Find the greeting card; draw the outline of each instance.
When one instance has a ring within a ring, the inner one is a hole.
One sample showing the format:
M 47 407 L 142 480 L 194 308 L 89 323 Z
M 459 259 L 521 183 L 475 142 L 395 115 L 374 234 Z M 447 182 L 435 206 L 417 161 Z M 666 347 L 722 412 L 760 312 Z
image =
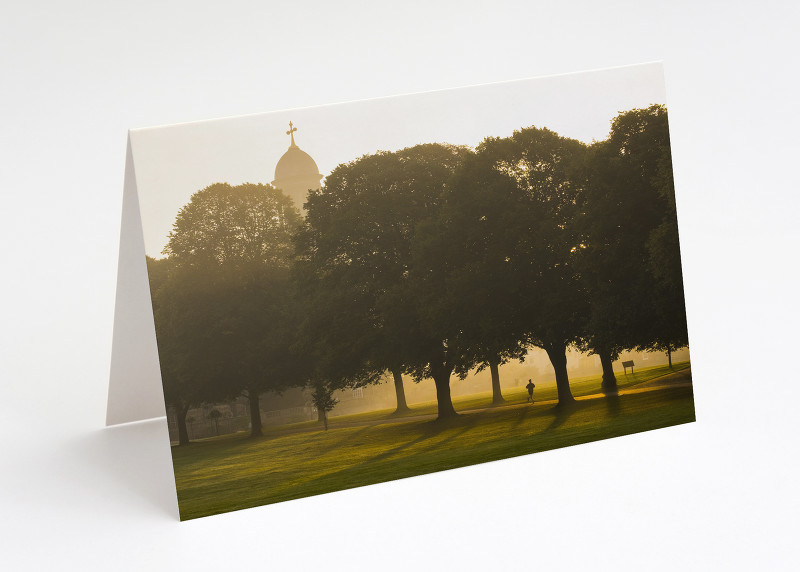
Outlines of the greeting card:
M 128 145 L 108 424 L 167 414 L 181 519 L 189 519 L 573 445 L 695 421 L 675 198 L 662 65 L 650 64 L 130 131 Z

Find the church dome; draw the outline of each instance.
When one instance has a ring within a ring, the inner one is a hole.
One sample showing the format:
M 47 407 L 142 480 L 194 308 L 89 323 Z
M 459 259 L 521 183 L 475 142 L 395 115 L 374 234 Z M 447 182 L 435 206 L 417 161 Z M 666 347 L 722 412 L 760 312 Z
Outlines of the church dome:
M 285 133 L 291 136 L 291 143 L 289 148 L 279 160 L 275 168 L 275 178 L 272 182 L 273 186 L 281 190 L 290 197 L 298 208 L 303 208 L 309 190 L 316 190 L 320 188 L 323 176 L 318 172 L 318 167 L 312 157 L 303 151 L 295 144 L 294 137 L 297 128 L 290 122 L 290 129 Z
M 314 176 L 319 175 L 318 167 L 312 157 L 295 145 L 292 145 L 280 159 L 275 167 L 275 181 L 297 177 Z

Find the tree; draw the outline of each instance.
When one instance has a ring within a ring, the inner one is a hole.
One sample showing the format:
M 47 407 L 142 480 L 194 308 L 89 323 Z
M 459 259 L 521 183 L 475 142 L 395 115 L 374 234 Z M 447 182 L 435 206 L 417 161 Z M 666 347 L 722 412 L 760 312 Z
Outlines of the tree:
M 191 427 L 195 421 L 194 417 L 192 416 L 186 416 L 185 419 L 185 423 L 187 427 Z
M 324 382 L 318 381 L 314 384 L 314 389 L 311 395 L 312 402 L 317 409 L 321 420 L 324 424 L 325 431 L 328 431 L 328 422 L 327 415 L 335 406 L 339 400 L 333 397 L 333 390 L 330 385 Z
M 167 307 L 170 315 L 156 321 L 157 330 L 167 331 L 171 324 L 185 324 L 173 337 L 182 350 L 181 358 L 168 365 L 179 370 L 182 385 L 201 387 L 203 399 L 207 402 L 244 395 L 250 400 L 251 436 L 262 435 L 259 396 L 266 389 L 278 389 L 300 381 L 294 376 L 299 361 L 292 352 L 297 310 L 292 301 L 289 277 L 289 267 L 293 250 L 291 237 L 301 218 L 290 199 L 268 185 L 245 184 L 234 187 L 227 184 L 214 184 L 193 195 L 189 203 L 179 212 L 164 251 L 173 266 L 164 297 L 170 301 Z
M 675 225 L 674 196 L 666 109 L 658 104 L 645 109 L 636 109 L 621 113 L 613 120 L 609 138 L 593 145 L 586 178 L 586 189 L 580 223 L 582 235 L 581 267 L 591 305 L 591 311 L 583 348 L 600 356 L 603 367 L 603 388 L 610 389 L 617 387 L 612 364 L 623 349 L 653 349 L 670 337 L 668 333 L 685 313 L 682 308 L 682 282 L 680 309 L 674 308 L 675 300 L 668 303 L 662 271 L 680 277 L 680 260 L 677 251 L 677 229 Z M 662 247 L 666 248 L 665 258 L 654 264 L 653 256 Z M 666 315 L 662 308 L 666 306 L 673 308 Z
M 390 370 L 395 391 L 396 399 L 396 408 L 393 415 L 399 416 L 410 412 L 411 411 L 407 404 L 402 373 L 402 369 L 399 367 L 395 367 Z
M 167 269 L 166 279 L 153 294 L 154 314 L 165 400 L 176 412 L 179 434 L 179 445 L 188 444 L 188 434 L 186 430 L 186 414 L 190 408 L 205 403 L 215 403 L 232 397 L 236 371 L 231 369 L 230 340 L 228 322 L 233 318 L 228 303 L 238 292 L 220 277 L 218 266 L 206 267 L 202 265 L 178 266 L 169 258 L 148 263 L 153 267 L 161 266 Z
M 653 183 L 665 204 L 661 222 L 650 234 L 647 243 L 649 257 L 650 269 L 657 282 L 655 291 L 657 326 L 649 347 L 655 350 L 666 351 L 670 368 L 672 368 L 672 351 L 688 345 L 688 334 L 678 231 L 677 216 L 670 148 L 668 136 L 662 146 L 656 173 Z
M 192 307 L 196 299 L 196 288 L 203 284 L 194 281 L 188 282 L 185 288 L 178 284 L 173 261 L 166 259 L 157 260 L 147 256 L 147 265 L 159 352 L 160 366 L 166 405 L 172 408 L 176 416 L 179 439 L 178 446 L 185 446 L 189 444 L 186 416 L 190 408 L 201 404 L 209 393 L 211 364 L 208 359 L 207 338 L 197 334 L 210 324 L 197 322 L 202 317 L 196 312 L 182 312 L 183 307 Z M 181 297 L 176 295 L 177 290 L 183 290 Z
M 420 318 L 423 313 L 412 279 L 412 248 L 417 229 L 423 220 L 437 216 L 445 184 L 468 152 L 465 148 L 427 143 L 393 153 L 381 152 L 338 166 L 326 179 L 324 188 L 309 193 L 306 221 L 298 237 L 298 274 L 301 294 L 309 311 L 304 330 L 316 333 L 325 379 L 343 384 L 378 379 L 386 370 L 391 371 L 397 384 L 402 384 L 402 373 L 410 373 L 415 381 L 432 376 L 436 385 L 440 418 L 456 414 L 450 399 L 449 380 L 455 366 L 447 357 L 447 340 L 424 326 Z
M 586 146 L 578 141 L 563 137 L 547 129 L 530 127 L 516 131 L 508 138 L 487 138 L 477 149 L 481 169 L 485 174 L 477 179 L 475 196 L 482 188 L 486 197 L 478 209 L 471 208 L 472 223 L 484 228 L 481 248 L 474 249 L 478 257 L 472 262 L 480 269 L 473 274 L 486 276 L 495 273 L 503 278 L 494 284 L 503 294 L 505 306 L 500 322 L 507 321 L 513 338 L 545 350 L 554 369 L 560 405 L 573 402 L 566 366 L 566 349 L 579 341 L 583 333 L 588 309 L 576 256 L 581 246 L 575 223 L 583 181 L 581 176 L 586 156 Z M 507 345 L 508 340 L 502 345 L 516 355 L 513 345 Z M 488 213 L 474 220 L 482 208 Z
M 384 372 L 372 367 L 366 361 L 374 350 L 368 301 L 357 280 L 351 282 L 346 273 L 322 271 L 317 274 L 316 264 L 318 260 L 315 255 L 312 260 L 305 254 L 314 250 L 305 250 L 300 240 L 304 237 L 302 232 L 298 239 L 298 251 L 300 255 L 293 268 L 293 279 L 299 316 L 298 333 L 294 351 L 303 358 L 306 365 L 305 378 L 319 384 L 322 379 L 335 388 L 356 387 L 379 382 Z
M 191 196 L 190 202 L 179 211 L 169 236 L 169 241 L 163 252 L 180 265 L 195 264 L 201 261 L 213 261 L 218 264 L 229 263 L 236 266 L 249 262 L 286 269 L 293 254 L 292 234 L 299 224 L 300 216 L 292 201 L 279 190 L 267 185 L 247 183 L 235 186 L 224 183 L 215 183 Z
M 215 433 L 218 437 L 219 434 L 218 427 L 218 420 L 223 416 L 217 409 L 213 409 L 208 413 L 208 418 L 211 419 L 214 424 L 215 429 Z
M 495 170 L 485 154 L 469 155 L 448 184 L 438 220 L 420 225 L 415 242 L 413 268 L 428 283 L 419 293 L 426 309 L 426 320 L 430 326 L 438 324 L 444 327 L 440 335 L 448 337 L 448 351 L 458 356 L 455 373 L 463 379 L 474 366 L 479 371 L 489 368 L 492 382 L 493 404 L 498 405 L 504 402 L 500 387 L 499 366 L 513 359 L 521 359 L 525 354 L 523 325 L 519 319 L 519 309 L 513 300 L 520 295 L 520 285 L 508 255 L 516 249 L 518 237 L 513 231 L 521 197 L 511 179 Z

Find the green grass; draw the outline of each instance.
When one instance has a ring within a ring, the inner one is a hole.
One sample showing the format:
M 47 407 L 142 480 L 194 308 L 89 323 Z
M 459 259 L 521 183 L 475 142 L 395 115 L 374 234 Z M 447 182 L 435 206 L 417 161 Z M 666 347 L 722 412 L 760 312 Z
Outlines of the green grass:
M 666 365 L 646 368 L 636 368 L 635 373 L 626 375 L 622 372 L 616 372 L 618 389 L 622 390 L 668 374 L 683 370 L 690 366 L 690 361 L 673 363 L 673 370 Z M 329 425 L 333 427 L 374 420 L 391 419 L 393 408 L 347 415 L 329 417 Z M 492 406 L 492 392 L 488 391 L 464 396 L 453 397 L 452 401 L 457 411 L 483 408 Z M 602 375 L 596 375 L 570 379 L 570 388 L 575 397 L 595 394 L 600 391 Z M 557 391 L 554 382 L 536 383 L 536 388 L 534 392 L 534 401 L 547 401 L 557 399 Z M 503 396 L 508 404 L 521 404 L 527 401 L 527 390 L 523 387 L 503 389 Z M 436 400 L 410 405 L 411 415 L 425 415 L 438 413 Z M 279 433 L 288 429 L 305 429 L 317 426 L 317 421 L 306 421 L 283 426 L 281 429 L 277 429 Z M 275 428 L 267 428 L 266 431 L 276 431 Z M 453 384 L 459 383 L 454 377 Z
M 318 429 L 289 431 L 251 440 L 240 434 L 193 443 L 190 447 L 172 448 L 181 518 L 188 519 L 339 490 L 577 444 L 694 421 L 694 410 L 691 387 L 679 386 L 628 395 L 604 397 L 582 401 L 565 408 L 548 404 L 490 409 L 465 414 L 445 422 L 418 420 L 360 426 L 332 426 L 328 433 Z

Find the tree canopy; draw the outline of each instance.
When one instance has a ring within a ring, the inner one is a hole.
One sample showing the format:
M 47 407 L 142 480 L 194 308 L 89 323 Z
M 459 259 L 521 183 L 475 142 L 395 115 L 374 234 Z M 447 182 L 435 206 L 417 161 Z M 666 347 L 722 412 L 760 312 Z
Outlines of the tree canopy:
M 435 381 L 439 419 L 455 415 L 449 391 L 452 374 L 463 378 L 476 368 L 491 370 L 494 402 L 502 402 L 498 367 L 512 359 L 522 359 L 532 345 L 545 350 L 554 369 L 560 405 L 572 402 L 566 359 L 567 348 L 576 347 L 601 357 L 604 387 L 614 387 L 613 361 L 626 349 L 671 351 L 687 344 L 686 326 L 666 109 L 658 105 L 621 113 L 613 120 L 608 139 L 588 146 L 544 128 L 526 127 L 507 137 L 488 137 L 475 149 L 444 144 L 423 144 L 393 152 L 381 151 L 337 166 L 319 190 L 310 190 L 303 220 L 289 198 L 268 185 L 216 183 L 194 194 L 177 216 L 162 260 L 148 260 L 167 400 L 184 418 L 188 406 L 246 395 L 250 400 L 252 435 L 261 434 L 258 394 L 297 384 L 311 384 L 323 422 L 336 390 L 379 382 L 392 372 L 400 410 L 406 407 L 401 375 Z
M 194 194 L 189 203 L 179 211 L 163 253 L 180 265 L 206 262 L 220 264 L 240 264 L 253 263 L 288 268 L 293 252 L 291 237 L 300 220 L 300 215 L 290 199 L 279 190 L 267 185 L 247 183 L 235 186 L 225 183 L 215 183 Z
M 164 253 L 168 255 L 168 276 L 155 298 L 160 306 L 155 320 L 160 344 L 175 350 L 162 353 L 162 370 L 176 372 L 167 376 L 182 382 L 169 384 L 182 395 L 195 395 L 199 387 L 205 402 L 246 395 L 250 402 L 252 435 L 261 434 L 259 394 L 268 389 L 279 389 L 295 382 L 299 362 L 292 353 L 297 319 L 289 281 L 289 270 L 293 248 L 291 238 L 300 221 L 298 212 L 281 192 L 266 185 L 245 184 L 238 186 L 215 184 L 194 194 L 188 204 L 179 212 Z M 197 400 L 184 397 L 189 403 Z
M 581 253 L 581 265 L 591 306 L 585 339 L 585 348 L 600 356 L 604 371 L 604 387 L 616 386 L 611 363 L 623 349 L 656 349 L 663 343 L 673 343 L 673 348 L 685 345 L 685 325 L 670 151 L 666 109 L 658 104 L 645 109 L 636 109 L 621 113 L 613 120 L 609 137 L 593 145 L 586 180 L 586 192 L 579 224 L 585 249 Z
M 323 354 L 320 363 L 328 377 L 350 382 L 354 379 L 369 379 L 388 370 L 406 372 L 418 379 L 434 377 L 440 400 L 440 416 L 455 415 L 449 395 L 449 378 L 454 366 L 446 357 L 446 338 L 424 326 L 420 298 L 415 294 L 420 282 L 412 280 L 413 243 L 422 221 L 437 217 L 446 183 L 468 152 L 467 148 L 436 144 L 426 144 L 394 152 L 379 152 L 339 166 L 328 176 L 322 189 L 309 193 L 306 219 L 298 238 L 298 275 L 301 279 L 300 289 L 309 308 L 305 330 L 314 333 L 318 355 Z
M 501 297 L 506 306 L 501 315 L 521 344 L 537 346 L 546 351 L 555 371 L 560 404 L 572 402 L 566 367 L 566 349 L 579 340 L 583 332 L 586 310 L 586 302 L 576 261 L 577 252 L 581 245 L 574 223 L 583 186 L 582 175 L 586 158 L 586 146 L 581 142 L 561 136 L 545 128 L 528 127 L 515 132 L 508 138 L 488 138 L 476 149 L 485 175 L 472 177 L 473 192 L 481 201 L 479 209 L 469 206 L 479 228 L 483 228 L 482 247 L 472 250 L 478 257 L 472 261 L 482 268 L 472 272 L 492 281 L 492 291 Z M 485 339 L 497 339 L 496 334 Z

